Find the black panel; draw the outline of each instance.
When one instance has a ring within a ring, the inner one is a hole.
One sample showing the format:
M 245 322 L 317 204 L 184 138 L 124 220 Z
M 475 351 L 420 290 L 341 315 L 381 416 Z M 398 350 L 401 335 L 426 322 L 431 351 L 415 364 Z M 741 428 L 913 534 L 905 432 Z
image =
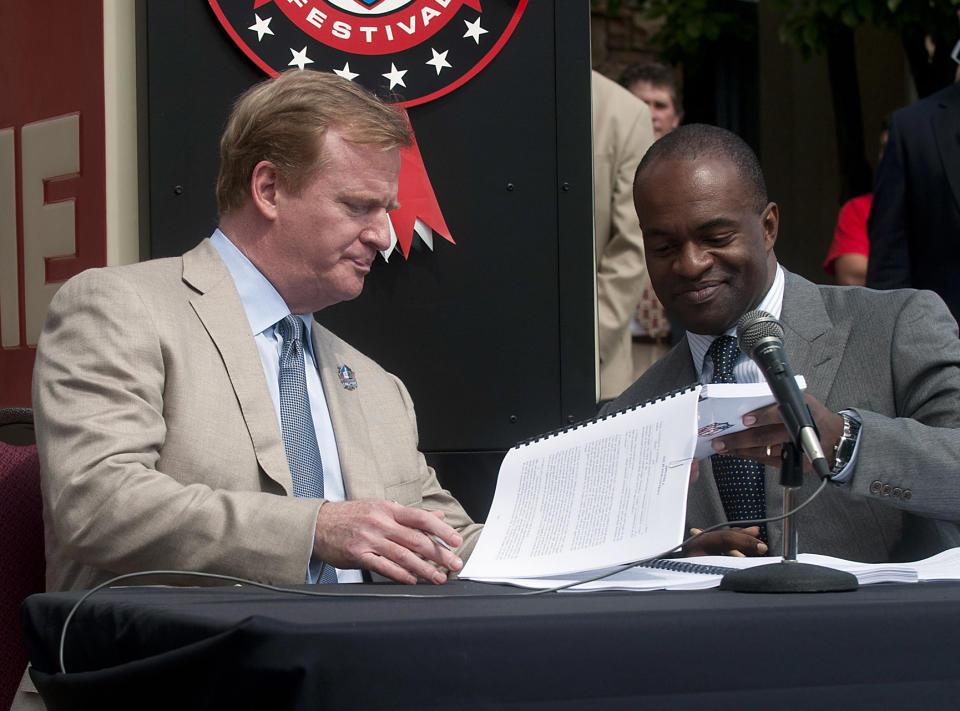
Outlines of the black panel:
M 444 488 L 453 491 L 469 515 L 476 521 L 486 521 L 493 499 L 499 468 L 505 454 L 504 451 L 489 452 L 481 451 L 469 451 L 467 452 L 434 452 L 425 454 L 428 464 L 434 468 L 441 484 Z
M 403 379 L 417 404 L 422 448 L 430 452 L 501 452 L 517 441 L 592 414 L 594 407 L 592 192 L 589 77 L 589 10 L 587 2 L 530 2 L 511 39 L 489 65 L 467 84 L 441 98 L 409 110 L 427 170 L 456 245 L 435 236 L 433 252 L 416 239 L 408 260 L 397 251 L 388 262 L 377 261 L 360 298 L 319 312 L 320 321 Z M 152 0 L 141 4 L 148 84 L 141 128 L 147 135 L 143 178 L 149 187 L 143 227 L 149 228 L 150 256 L 178 255 L 209 234 L 216 224 L 214 188 L 218 162 L 218 138 L 234 97 L 264 76 L 232 42 L 204 1 Z

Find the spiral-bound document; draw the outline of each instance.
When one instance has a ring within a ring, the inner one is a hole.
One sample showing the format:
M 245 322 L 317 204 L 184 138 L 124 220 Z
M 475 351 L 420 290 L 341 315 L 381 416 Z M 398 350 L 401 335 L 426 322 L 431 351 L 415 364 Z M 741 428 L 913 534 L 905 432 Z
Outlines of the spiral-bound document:
M 480 539 L 459 577 L 473 579 L 548 576 L 614 566 L 670 549 L 682 542 L 690 467 L 696 445 L 698 398 L 702 386 L 696 385 L 629 409 L 520 444 L 509 451 L 502 462 L 491 510 Z

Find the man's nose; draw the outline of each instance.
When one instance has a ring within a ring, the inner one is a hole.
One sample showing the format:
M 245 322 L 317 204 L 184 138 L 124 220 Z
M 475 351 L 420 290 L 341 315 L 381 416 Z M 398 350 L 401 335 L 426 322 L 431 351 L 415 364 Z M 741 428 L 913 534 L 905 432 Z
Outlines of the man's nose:
M 372 246 L 379 251 L 384 251 L 390 246 L 391 240 L 391 226 L 388 212 L 384 210 L 372 217 L 370 222 L 364 229 L 361 234 L 361 239 Z
M 713 264 L 713 257 L 709 251 L 703 249 L 694 242 L 687 242 L 683 246 L 679 253 L 674 266 L 675 272 L 680 276 L 690 279 L 694 279 L 702 275 Z

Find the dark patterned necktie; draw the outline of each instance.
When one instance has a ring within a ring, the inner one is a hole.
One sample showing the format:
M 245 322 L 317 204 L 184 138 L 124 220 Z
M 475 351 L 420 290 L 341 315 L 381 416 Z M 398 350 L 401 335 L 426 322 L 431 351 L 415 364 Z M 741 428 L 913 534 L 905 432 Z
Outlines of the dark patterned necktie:
M 754 461 L 726 455 L 716 454 L 711 457 L 712 467 L 720 498 L 729 521 L 765 518 L 764 466 Z M 735 383 L 734 366 L 739 354 L 736 337 L 723 335 L 715 339 L 707 351 L 713 363 L 713 372 L 712 383 Z M 760 539 L 767 541 L 766 524 L 760 524 Z
M 292 478 L 294 496 L 301 497 L 323 498 L 324 492 L 322 462 L 312 418 L 306 383 L 304 363 L 303 324 L 301 319 L 293 315 L 288 315 L 278 323 L 278 330 L 282 340 L 279 362 L 279 390 L 282 438 Z M 335 568 L 324 564 L 319 583 L 337 583 Z

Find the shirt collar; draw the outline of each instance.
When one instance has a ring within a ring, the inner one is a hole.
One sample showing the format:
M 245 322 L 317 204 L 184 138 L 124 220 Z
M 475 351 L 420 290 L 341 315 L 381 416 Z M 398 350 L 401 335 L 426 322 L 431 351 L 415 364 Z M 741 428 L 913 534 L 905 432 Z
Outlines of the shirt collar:
M 764 311 L 779 319 L 781 314 L 785 279 L 782 267 L 778 263 L 775 278 L 770 288 L 756 309 Z M 703 371 L 704 360 L 708 349 L 717 336 L 692 333 L 688 331 L 687 337 L 695 370 L 700 376 Z M 736 337 L 736 323 L 722 335 L 730 335 Z
M 256 266 L 247 258 L 225 234 L 218 227 L 211 238 L 211 242 L 224 262 L 234 281 L 240 297 L 253 335 L 269 330 L 279 321 L 291 313 L 284 300 L 275 288 Z M 313 317 L 309 314 L 296 314 L 304 322 L 307 334 L 311 333 Z M 312 353 L 312 339 L 307 338 L 308 348 Z

